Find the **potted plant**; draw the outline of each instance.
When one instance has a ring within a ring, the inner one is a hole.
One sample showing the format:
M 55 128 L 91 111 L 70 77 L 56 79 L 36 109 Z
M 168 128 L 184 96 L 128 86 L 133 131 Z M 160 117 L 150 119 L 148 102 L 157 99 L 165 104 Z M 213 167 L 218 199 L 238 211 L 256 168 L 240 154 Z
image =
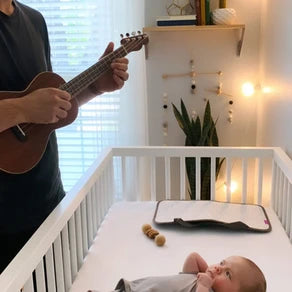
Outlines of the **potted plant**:
M 198 115 L 195 120 L 189 117 L 184 103 L 181 98 L 181 113 L 177 108 L 172 102 L 173 111 L 179 126 L 182 129 L 186 136 L 185 141 L 185 146 L 219 146 L 219 143 L 216 129 L 216 125 L 217 119 L 214 123 L 211 113 L 211 109 L 210 105 L 209 100 L 207 101 L 204 113 L 203 122 L 202 124 Z M 210 171 L 211 163 L 210 158 L 201 158 L 201 191 L 200 198 L 203 200 L 210 200 Z M 196 158 L 189 157 L 191 158 L 186 158 L 186 170 L 190 188 L 189 193 L 192 200 L 196 200 Z M 217 179 L 220 169 L 224 159 L 216 158 L 216 170 L 215 174 Z

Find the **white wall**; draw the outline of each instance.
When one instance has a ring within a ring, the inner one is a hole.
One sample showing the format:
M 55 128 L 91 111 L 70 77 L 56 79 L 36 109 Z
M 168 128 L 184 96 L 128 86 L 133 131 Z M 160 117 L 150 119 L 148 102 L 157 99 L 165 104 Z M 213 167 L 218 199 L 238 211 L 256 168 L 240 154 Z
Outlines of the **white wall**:
M 259 120 L 258 145 L 263 146 L 281 146 L 292 158 L 292 132 L 291 128 L 292 116 L 292 87 L 291 83 L 292 79 L 292 37 L 291 32 L 292 20 L 291 16 L 292 6 L 292 0 L 277 0 L 277 4 L 272 0 L 263 0 L 262 42 L 261 53 L 261 71 L 262 85 L 271 87 L 272 91 L 270 94 L 265 94 L 262 96 L 259 108 Z
M 147 79 L 149 138 L 149 145 L 184 145 L 184 136 L 177 124 L 172 111 L 171 102 L 179 106 L 179 99 L 183 99 L 189 111 L 194 110 L 202 117 L 205 104 L 204 98 L 210 99 L 213 118 L 219 117 L 217 129 L 221 145 L 244 146 L 256 146 L 257 110 L 257 96 L 246 99 L 241 92 L 241 85 L 246 81 L 259 82 L 259 67 L 260 23 L 261 0 L 228 0 L 228 6 L 236 9 L 238 17 L 237 22 L 246 24 L 246 31 L 241 56 L 236 56 L 236 47 L 239 36 L 239 31 L 171 32 L 149 32 L 150 41 L 149 46 L 149 56 L 146 63 Z M 192 95 L 190 91 L 191 81 L 190 77 L 177 78 L 166 80 L 161 79 L 162 74 L 175 74 L 189 72 L 191 68 L 189 62 L 194 59 L 196 72 L 211 72 L 222 71 L 223 91 L 233 96 L 233 123 L 231 124 L 227 121 L 229 105 L 228 105 L 229 97 L 219 96 L 211 92 L 219 84 L 217 75 L 205 77 L 201 76 L 196 77 L 197 87 L 196 95 Z M 145 12 L 146 26 L 154 26 L 156 17 L 160 15 L 166 15 L 165 5 L 166 1 L 145 0 Z M 169 136 L 165 138 L 162 131 L 162 124 L 166 120 L 169 125 Z M 168 110 L 164 111 L 162 107 L 164 93 L 168 93 Z

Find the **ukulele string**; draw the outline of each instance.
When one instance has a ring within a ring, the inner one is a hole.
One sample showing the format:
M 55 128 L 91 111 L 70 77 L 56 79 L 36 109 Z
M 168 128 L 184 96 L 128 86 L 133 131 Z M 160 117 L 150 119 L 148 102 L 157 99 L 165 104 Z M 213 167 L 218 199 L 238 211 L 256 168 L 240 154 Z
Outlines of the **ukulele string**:
M 143 34 L 141 37 L 137 36 L 138 40 L 132 41 L 131 40 L 127 43 L 126 44 L 121 46 L 127 54 L 136 48 L 138 48 L 145 40 L 145 38 Z M 99 76 L 110 69 L 110 65 L 113 59 L 112 56 L 116 54 L 118 55 L 115 57 L 123 57 L 122 53 L 120 54 L 115 51 L 107 55 L 99 61 L 99 62 L 103 60 L 106 61 L 107 66 L 106 70 L 102 70 L 97 76 L 93 78 L 89 84 L 90 84 L 99 78 Z M 27 133 L 25 134 L 29 134 L 34 127 L 39 124 L 31 123 L 20 124 L 21 129 Z M 86 75 L 78 80 L 80 83 L 86 81 L 88 77 Z M 76 97 L 73 96 L 80 90 L 80 86 L 76 92 L 72 92 L 72 99 Z M 111 59 L 107 61 L 106 59 Z M 94 65 L 98 65 L 98 62 L 97 64 Z

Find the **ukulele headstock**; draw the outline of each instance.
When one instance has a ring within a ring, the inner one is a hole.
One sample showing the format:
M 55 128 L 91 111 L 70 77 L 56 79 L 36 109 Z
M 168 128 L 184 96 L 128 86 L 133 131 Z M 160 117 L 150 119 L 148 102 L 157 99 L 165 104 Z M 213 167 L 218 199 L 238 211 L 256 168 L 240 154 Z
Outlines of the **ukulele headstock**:
M 126 34 L 126 37 L 123 37 L 125 36 L 121 34 L 122 39 L 121 41 L 121 45 L 123 45 L 128 52 L 137 51 L 141 49 L 143 45 L 147 44 L 149 41 L 148 35 L 144 34 L 142 34 L 139 30 L 137 33 L 133 32 L 131 37 L 129 33 Z

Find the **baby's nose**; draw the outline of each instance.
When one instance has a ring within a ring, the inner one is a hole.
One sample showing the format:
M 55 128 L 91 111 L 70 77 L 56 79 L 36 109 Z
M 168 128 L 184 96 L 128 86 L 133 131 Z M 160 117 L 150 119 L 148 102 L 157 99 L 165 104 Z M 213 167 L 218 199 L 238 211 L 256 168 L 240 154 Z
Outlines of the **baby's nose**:
M 218 274 L 220 274 L 222 270 L 221 266 L 215 266 L 215 272 Z

